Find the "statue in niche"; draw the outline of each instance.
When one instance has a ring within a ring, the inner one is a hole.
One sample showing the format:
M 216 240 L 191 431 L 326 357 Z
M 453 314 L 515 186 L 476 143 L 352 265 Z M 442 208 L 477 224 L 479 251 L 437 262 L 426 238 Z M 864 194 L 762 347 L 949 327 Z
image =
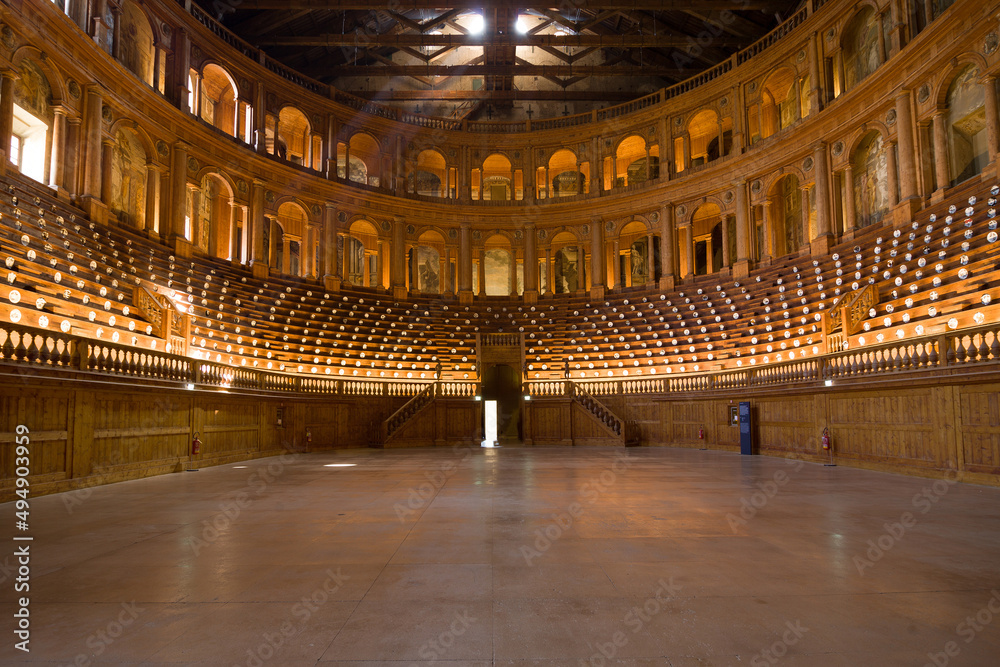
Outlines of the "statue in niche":
M 854 155 L 854 182 L 855 209 L 858 228 L 880 221 L 887 211 L 889 199 L 887 180 L 888 161 L 881 135 L 874 132 L 871 137 L 859 146 Z
M 14 85 L 14 97 L 15 103 L 39 118 L 45 120 L 50 119 L 51 89 L 43 71 L 33 60 L 26 58 L 21 62 L 20 76 Z
M 138 140 L 132 132 L 119 130 L 112 151 L 113 160 L 112 167 L 112 187 L 113 199 L 111 207 L 121 223 L 136 226 L 144 217 L 145 193 L 145 184 L 144 180 L 146 159 L 145 152 Z

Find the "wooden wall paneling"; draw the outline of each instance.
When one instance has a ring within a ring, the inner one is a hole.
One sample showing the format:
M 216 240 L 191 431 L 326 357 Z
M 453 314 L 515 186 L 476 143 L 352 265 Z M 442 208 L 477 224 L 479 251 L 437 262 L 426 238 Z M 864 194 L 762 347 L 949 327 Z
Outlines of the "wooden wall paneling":
M 1000 385 L 992 384 L 983 386 L 962 386 L 956 390 L 958 422 L 958 452 L 962 458 L 963 469 L 970 472 L 996 475 L 1000 474 Z
M 752 402 L 756 420 L 757 445 L 760 452 L 776 451 L 777 452 L 802 453 L 813 450 L 816 441 L 817 415 L 816 400 L 824 401 L 822 395 L 799 395 L 760 399 Z

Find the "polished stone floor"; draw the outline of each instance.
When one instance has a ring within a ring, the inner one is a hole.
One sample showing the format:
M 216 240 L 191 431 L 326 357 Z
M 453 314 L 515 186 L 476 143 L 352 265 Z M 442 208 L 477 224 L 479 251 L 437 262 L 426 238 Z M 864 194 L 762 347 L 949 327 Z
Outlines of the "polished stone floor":
M 30 654 L 14 650 L 14 505 L 0 505 L 0 589 L 0 664 L 259 665 L 710 665 L 905 666 L 1000 665 L 1000 489 L 726 453 L 671 449 L 519 448 L 394 451 L 350 450 L 258 460 L 33 499 L 31 505 Z

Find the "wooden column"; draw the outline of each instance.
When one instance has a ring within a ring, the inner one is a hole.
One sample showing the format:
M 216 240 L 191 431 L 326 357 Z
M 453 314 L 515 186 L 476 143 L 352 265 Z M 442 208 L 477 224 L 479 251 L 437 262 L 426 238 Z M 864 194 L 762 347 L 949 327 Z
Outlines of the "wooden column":
M 899 200 L 898 189 L 898 182 L 897 161 L 896 157 L 897 149 L 897 145 L 894 141 L 887 144 L 887 184 L 889 192 L 889 201 L 890 207 L 896 206 Z
M 458 268 L 458 286 L 460 302 L 471 302 L 472 298 L 472 264 L 471 231 L 469 223 L 464 221 L 460 223 L 459 235 Z
M 168 233 L 171 244 L 177 239 L 186 239 L 185 231 L 185 219 L 187 215 L 187 164 L 188 160 L 187 145 L 181 142 L 176 142 L 173 147 L 173 156 L 170 174 L 170 191 L 171 206 L 170 223 Z M 263 199 L 263 191 L 260 198 Z
M 938 108 L 933 115 L 933 131 L 935 174 L 937 185 L 936 191 L 941 192 L 950 185 L 950 174 L 948 158 L 948 144 L 946 122 L 946 111 Z
M 816 205 L 816 231 L 815 236 L 811 238 L 813 249 L 813 254 L 825 254 L 829 248 L 832 229 L 831 220 L 831 206 L 827 147 L 825 143 L 820 142 L 814 148 L 815 189 Z
M 650 233 L 647 236 L 647 276 L 646 283 L 651 286 L 656 283 L 655 266 L 654 235 Z
M 265 205 L 265 181 L 254 178 L 252 184 L 250 206 L 250 266 L 254 276 L 259 278 L 268 276 L 269 262 L 269 249 L 264 247 L 265 226 L 266 222 L 264 213 Z
M 479 253 L 478 276 L 478 295 L 482 296 L 486 294 L 486 290 L 485 283 L 486 279 L 485 264 L 485 247 Z
M 917 198 L 915 156 L 913 126 L 909 91 L 900 91 L 895 100 L 895 106 L 897 114 L 898 160 L 900 195 L 900 200 L 905 201 Z
M 685 271 L 685 279 L 689 279 L 694 275 L 695 269 L 695 261 L 694 245 L 692 225 L 689 223 L 681 227 L 686 260 Z
M 673 205 L 668 203 L 661 206 L 660 213 L 661 221 L 661 241 L 660 245 L 662 273 L 660 280 L 660 289 L 672 289 L 676 278 L 676 257 L 675 251 L 676 245 L 674 234 Z
M 174 45 L 174 90 L 173 97 L 178 108 L 183 111 L 189 111 L 192 91 L 188 89 L 188 80 L 190 69 L 190 39 L 185 29 L 176 27 Z
M 405 241 L 405 219 L 399 216 L 394 216 L 392 224 L 392 238 L 390 272 L 390 284 L 395 298 L 406 298 L 406 264 Z
M 996 77 L 988 75 L 982 79 L 985 96 L 985 111 L 987 128 L 989 161 L 995 164 L 998 151 L 998 135 L 1000 135 L 1000 127 L 998 127 L 998 107 L 996 93 Z
M 591 222 L 591 265 L 592 269 L 591 286 L 591 290 L 592 298 L 603 298 L 606 274 L 605 265 L 605 258 L 603 224 L 601 218 L 594 218 Z
M 734 267 L 734 276 L 741 277 L 749 275 L 750 245 L 751 233 L 747 184 L 745 180 L 740 180 L 735 184 L 736 210 L 736 247 L 737 255 Z
M 324 283 L 327 290 L 334 291 L 339 290 L 341 281 L 340 274 L 338 248 L 338 213 L 336 207 L 333 203 L 327 202 L 325 208 L 323 235 L 323 246 L 322 251 L 324 259 Z
M 52 131 L 49 176 L 49 186 L 57 190 L 64 190 L 64 174 L 66 122 L 66 108 L 60 105 L 56 105 L 52 107 L 54 115 Z M 9 147 L 9 139 L 5 146 Z
M 721 223 L 722 225 L 722 243 L 723 267 L 729 267 L 731 263 L 729 236 L 729 221 L 731 216 L 723 214 Z
M 810 85 L 809 95 L 810 107 L 810 115 L 816 114 L 823 109 L 823 97 L 821 83 L 821 75 L 819 51 L 819 41 L 817 32 L 813 32 L 810 36 L 808 49 Z
M 112 189 L 112 173 L 114 142 L 109 138 L 104 138 L 101 143 L 101 199 L 104 204 L 110 207 L 112 203 L 113 196 Z
M 103 104 L 102 95 L 99 87 L 92 85 L 87 86 L 84 117 L 84 161 L 85 167 L 83 196 L 97 199 L 101 197 L 101 189 L 102 163 L 101 159 L 102 117 L 102 108 Z
M 151 161 L 146 164 L 145 209 L 143 218 L 139 223 L 138 228 L 141 230 L 148 230 L 155 233 L 159 228 L 159 222 L 158 218 L 159 208 L 158 204 L 160 195 L 160 169 L 156 164 Z
M 854 177 L 852 164 L 848 164 L 845 168 L 844 173 L 844 189 L 845 193 L 844 212 L 844 227 L 846 232 L 850 232 L 854 231 L 857 225 L 856 215 L 855 200 Z
M 538 262 L 536 244 L 536 230 L 534 224 L 529 222 L 525 225 L 524 234 L 524 293 L 525 297 L 530 299 L 537 298 L 538 290 Z
M 75 199 L 80 192 L 80 175 L 79 164 L 81 148 L 81 118 L 67 118 L 64 167 L 64 185 L 71 199 Z M 2 150 L 2 154 L 6 154 L 6 150 Z M 7 145 L 9 147 L 9 138 Z

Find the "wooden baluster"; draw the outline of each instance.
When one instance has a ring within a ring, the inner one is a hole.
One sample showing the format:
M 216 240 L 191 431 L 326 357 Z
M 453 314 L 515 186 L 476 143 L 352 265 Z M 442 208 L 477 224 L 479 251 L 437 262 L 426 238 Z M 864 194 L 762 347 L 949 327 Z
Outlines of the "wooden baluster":
M 964 336 L 959 336 L 956 341 L 957 343 L 954 354 L 954 358 L 957 363 L 963 363 L 966 358 L 966 351 L 964 343 Z
M 979 334 L 980 344 L 978 350 L 980 360 L 984 361 L 988 359 L 990 354 L 990 350 L 986 343 L 986 333 L 984 332 Z
M 1000 358 L 1000 340 L 998 340 L 999 336 L 997 331 L 991 332 L 992 338 L 992 342 L 990 346 L 990 358 L 994 360 Z

